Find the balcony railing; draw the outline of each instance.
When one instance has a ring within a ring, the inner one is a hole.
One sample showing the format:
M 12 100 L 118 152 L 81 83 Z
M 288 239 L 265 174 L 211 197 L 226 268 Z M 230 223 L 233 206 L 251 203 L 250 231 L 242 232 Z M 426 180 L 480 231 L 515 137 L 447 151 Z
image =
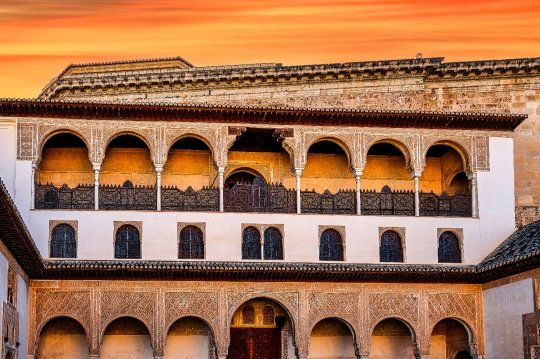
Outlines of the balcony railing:
M 317 193 L 313 190 L 311 191 L 301 191 L 301 207 L 302 213 L 333 214 L 356 214 L 356 192 L 352 190 L 340 190 L 333 195 L 329 190 L 325 190 L 322 194 Z
M 255 178 L 253 184 L 247 183 L 238 183 L 229 189 L 224 189 L 224 208 L 225 212 L 255 212 L 278 213 L 296 213 L 296 191 L 285 188 L 282 184 L 266 184 L 262 178 Z
M 60 187 L 56 187 L 53 185 L 48 183 L 44 185 L 40 184 L 36 184 L 35 189 L 35 209 L 77 209 L 79 210 L 94 209 L 94 186 L 86 184 L 79 185 L 74 188 L 69 188 L 66 183 Z
M 215 187 L 204 187 L 200 190 L 196 191 L 190 186 L 184 191 L 180 190 L 176 187 L 162 187 L 161 192 L 161 210 L 180 211 L 219 211 L 219 188 Z
M 261 179 L 256 178 L 253 183 L 237 183 L 231 188 L 223 188 L 223 208 L 225 212 L 297 213 L 297 191 L 285 188 L 282 184 L 267 184 Z M 127 180 L 122 186 L 112 185 L 101 185 L 98 189 L 100 210 L 156 210 L 158 194 L 156 186 L 135 186 Z M 38 183 L 35 187 L 35 209 L 70 209 L 89 210 L 95 208 L 94 200 L 95 190 L 93 185 L 80 185 L 71 189 L 65 184 L 59 188 L 49 184 L 42 185 Z M 393 191 L 386 185 L 380 192 L 365 190 L 360 192 L 361 215 L 415 216 L 415 194 L 411 191 Z M 194 211 L 217 212 L 220 207 L 220 198 L 219 187 L 205 187 L 197 191 L 190 187 L 183 191 L 175 187 L 161 187 L 161 209 L 169 211 Z M 322 214 L 355 214 L 357 210 L 356 192 L 352 190 L 341 190 L 333 194 L 326 190 L 322 194 L 312 191 L 300 191 L 301 205 L 301 213 Z M 444 192 L 440 194 L 419 192 L 419 216 L 472 217 L 472 197 L 468 194 L 456 194 L 451 196 Z
M 155 186 L 134 186 L 130 181 L 126 181 L 122 186 L 112 185 L 99 185 L 99 208 L 105 210 L 156 210 L 157 206 L 157 192 Z

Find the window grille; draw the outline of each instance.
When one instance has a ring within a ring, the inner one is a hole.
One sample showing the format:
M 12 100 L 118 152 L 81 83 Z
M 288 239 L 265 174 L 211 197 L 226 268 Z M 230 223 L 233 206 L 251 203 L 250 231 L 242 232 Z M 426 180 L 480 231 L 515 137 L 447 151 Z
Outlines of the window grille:
M 18 274 L 10 267 L 8 267 L 7 290 L 7 302 L 13 305 L 14 306 L 16 306 L 17 298 L 17 294 Z
M 266 305 L 263 311 L 263 324 L 266 325 L 274 325 L 275 323 L 275 312 L 273 307 L 268 305 L 267 307 Z
M 256 228 L 252 227 L 248 227 L 243 230 L 242 247 L 242 259 L 261 259 L 261 248 L 260 233 Z
M 275 227 L 271 227 L 266 229 L 264 233 L 264 260 L 283 260 L 283 249 L 281 232 Z
M 254 324 L 255 322 L 255 311 L 252 305 L 247 305 L 243 308 L 242 312 L 243 324 Z
M 441 234 L 439 238 L 438 257 L 438 263 L 461 263 L 461 253 L 460 249 L 459 240 L 457 236 L 453 233 L 448 231 L 446 231 Z
M 120 259 L 140 259 L 140 238 L 138 230 L 134 226 L 130 225 L 123 225 L 118 229 L 116 234 L 115 253 L 115 258 Z
M 70 225 L 66 224 L 60 224 L 54 228 L 52 235 L 51 243 L 50 256 L 52 258 L 76 258 L 76 241 L 75 230 Z
M 403 262 L 403 250 L 402 245 L 401 238 L 396 232 L 392 231 L 387 231 L 382 234 L 380 249 L 380 262 Z
M 319 259 L 327 261 L 344 261 L 343 250 L 343 245 L 341 236 L 337 230 L 331 229 L 327 229 L 321 234 L 320 243 Z
M 181 230 L 180 237 L 178 259 L 204 259 L 204 248 L 203 233 L 198 227 L 194 226 L 186 226 Z

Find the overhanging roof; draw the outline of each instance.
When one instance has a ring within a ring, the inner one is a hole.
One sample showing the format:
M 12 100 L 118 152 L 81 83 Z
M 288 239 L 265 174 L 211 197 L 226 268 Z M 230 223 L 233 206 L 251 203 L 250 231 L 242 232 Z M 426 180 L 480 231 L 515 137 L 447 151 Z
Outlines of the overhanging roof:
M 329 109 L 225 106 L 204 104 L 200 105 L 188 104 L 152 103 L 117 103 L 11 99 L 0 99 L 0 116 L 13 117 L 36 117 L 104 120 L 163 121 L 196 122 L 212 122 L 234 124 L 299 125 L 410 128 L 453 129 L 504 131 L 512 131 L 527 118 L 527 115 L 515 114 L 467 113 L 443 112 L 363 110 L 359 109 Z

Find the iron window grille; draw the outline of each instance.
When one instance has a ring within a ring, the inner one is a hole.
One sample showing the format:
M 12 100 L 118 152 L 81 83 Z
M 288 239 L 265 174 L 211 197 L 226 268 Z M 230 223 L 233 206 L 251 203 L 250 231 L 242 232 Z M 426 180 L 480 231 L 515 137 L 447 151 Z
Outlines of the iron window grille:
M 403 262 L 403 250 L 401 237 L 396 232 L 392 231 L 387 231 L 382 234 L 381 240 L 380 251 L 380 262 Z
M 275 323 L 275 312 L 273 307 L 271 306 L 265 306 L 264 310 L 263 311 L 263 324 L 266 325 L 274 325 Z
M 325 261 L 344 261 L 342 237 L 339 232 L 333 229 L 327 229 L 321 233 L 320 244 L 319 259 Z
M 181 230 L 179 242 L 179 248 L 178 259 L 204 259 L 204 246 L 203 233 L 198 227 L 190 225 L 185 227 Z
M 260 235 L 259 231 L 255 228 L 250 226 L 244 229 L 243 233 L 242 244 L 242 259 L 261 259 L 261 244 Z
M 140 259 L 140 246 L 141 248 L 139 231 L 135 227 L 131 225 L 123 225 L 118 229 L 116 234 L 115 251 L 115 258 L 120 259 Z
M 255 322 L 255 311 L 252 305 L 247 305 L 243 308 L 242 312 L 243 324 L 254 324 Z
M 453 233 L 449 231 L 446 231 L 441 234 L 439 238 L 438 255 L 438 263 L 461 263 L 461 253 L 460 249 L 459 240 L 457 236 Z
M 282 237 L 281 233 L 278 229 L 274 227 L 270 227 L 265 230 L 264 235 L 264 260 L 283 260 L 283 250 Z
M 50 247 L 50 258 L 76 258 L 76 237 L 75 230 L 70 225 L 66 224 L 60 224 L 53 229 Z

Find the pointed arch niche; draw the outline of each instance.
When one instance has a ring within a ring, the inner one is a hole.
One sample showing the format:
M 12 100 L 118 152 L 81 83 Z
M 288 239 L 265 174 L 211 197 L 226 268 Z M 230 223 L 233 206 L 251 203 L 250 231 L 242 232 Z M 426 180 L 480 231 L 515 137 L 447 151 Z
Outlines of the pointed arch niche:
M 168 330 L 166 340 L 164 359 L 183 359 L 187 358 L 200 359 L 213 359 L 217 357 L 213 331 L 205 321 L 195 317 L 184 317 L 175 321 Z
M 415 336 L 411 328 L 402 321 L 394 318 L 389 318 L 383 320 L 376 325 L 373 331 L 371 339 L 370 355 L 369 359 L 415 359 L 413 345 Z M 435 358 L 440 358 L 436 356 L 429 356 Z
M 57 317 L 48 322 L 42 329 L 39 336 L 39 342 L 37 348 L 36 357 L 42 359 L 70 359 L 74 358 L 89 359 L 89 349 L 87 343 L 87 338 L 85 330 L 81 324 L 72 318 L 64 317 Z
M 312 330 L 310 339 L 309 354 L 309 359 L 322 359 L 331 358 L 356 359 L 353 334 L 350 328 L 343 321 L 333 318 L 326 318 L 317 323 Z
M 361 177 L 363 190 L 373 190 L 377 192 L 381 191 L 383 187 L 387 186 L 393 191 L 414 191 L 414 182 L 407 167 L 407 161 L 404 153 L 394 144 L 387 142 L 380 142 L 372 145 L 367 152 L 367 158 L 366 165 Z
M 154 358 L 149 329 L 139 320 L 132 317 L 122 317 L 115 320 L 108 325 L 104 332 L 101 350 L 99 358 L 104 359 L 133 358 Z
M 443 143 L 436 143 L 429 148 L 426 154 L 426 164 L 420 178 L 420 190 L 423 192 L 432 192 L 439 195 L 445 192 L 451 196 L 458 193 L 470 195 L 469 181 L 465 173 L 466 166 L 463 157 L 455 148 Z
M 165 163 L 162 174 L 162 186 L 174 186 L 179 189 L 184 190 L 191 186 L 195 190 L 200 190 L 203 186 L 217 185 L 217 183 L 213 183 L 215 176 L 214 162 L 211 151 L 207 144 L 202 140 L 196 137 L 186 136 L 175 141 L 169 150 L 166 163 Z
M 59 187 L 65 184 L 69 187 L 73 188 L 80 184 L 93 184 L 94 180 L 94 171 L 91 163 L 89 159 L 88 149 L 86 143 L 78 136 L 72 133 L 61 132 L 51 136 L 45 143 L 42 150 L 41 160 L 37 168 L 36 177 L 36 182 L 43 184 L 49 183 L 57 187 Z

